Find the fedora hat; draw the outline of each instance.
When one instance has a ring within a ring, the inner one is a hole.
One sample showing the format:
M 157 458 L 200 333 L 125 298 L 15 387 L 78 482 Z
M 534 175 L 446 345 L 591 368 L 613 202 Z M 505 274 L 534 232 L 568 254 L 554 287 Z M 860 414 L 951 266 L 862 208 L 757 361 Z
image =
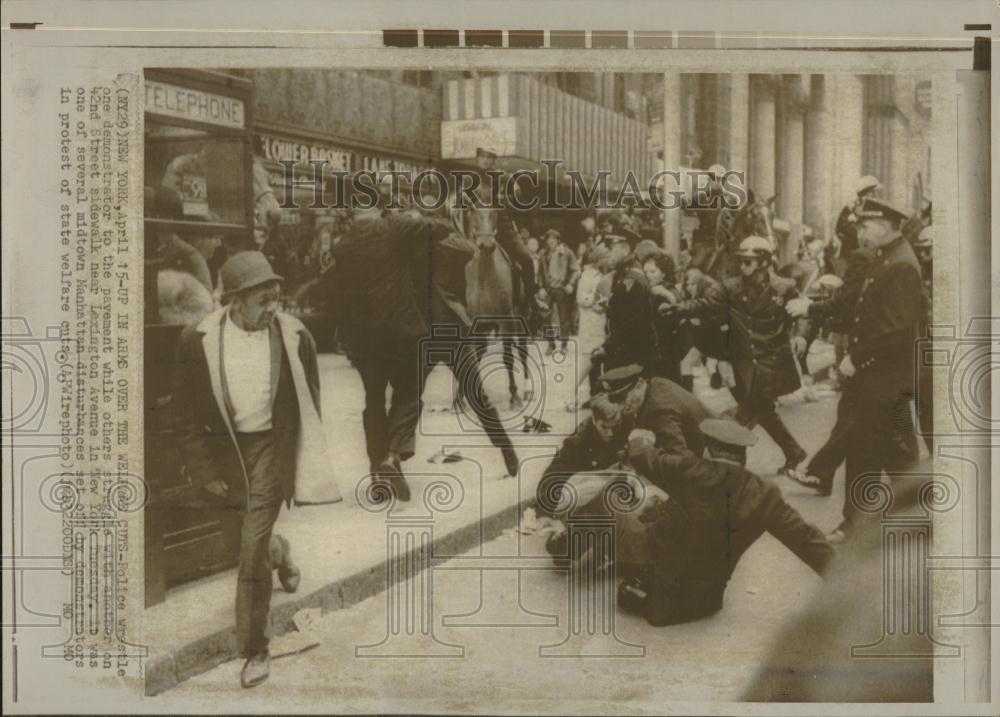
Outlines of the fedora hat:
M 221 266 L 220 275 L 224 296 L 230 296 L 235 293 L 256 287 L 266 283 L 284 281 L 283 277 L 275 273 L 265 255 L 258 251 L 243 251 L 233 255 Z

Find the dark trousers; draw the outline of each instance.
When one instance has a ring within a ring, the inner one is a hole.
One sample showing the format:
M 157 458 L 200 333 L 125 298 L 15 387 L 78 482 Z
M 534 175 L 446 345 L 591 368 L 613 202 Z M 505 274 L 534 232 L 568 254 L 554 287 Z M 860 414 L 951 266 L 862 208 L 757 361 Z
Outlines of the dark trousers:
M 878 517 L 878 513 L 867 513 L 862 508 L 872 504 L 873 497 L 866 486 L 873 482 L 881 482 L 883 471 L 891 478 L 892 474 L 907 470 L 917 460 L 918 452 L 912 417 L 911 393 L 902 393 L 895 399 L 883 400 L 860 394 L 853 399 L 852 411 L 856 414 L 856 427 L 849 435 L 845 474 L 846 479 L 843 527 L 850 528 L 866 516 Z
M 812 458 L 807 469 L 807 474 L 819 478 L 824 489 L 829 489 L 832 484 L 836 470 L 844 461 L 847 455 L 851 431 L 855 423 L 856 410 L 854 393 L 847 389 L 841 396 L 837 409 L 836 421 L 827 440 L 817 453 Z M 845 379 L 848 383 L 851 379 Z
M 788 465 L 798 465 L 807 455 L 776 412 L 775 399 L 752 389 L 748 391 L 737 382 L 737 386 L 731 390 L 738 404 L 736 419 L 742 425 L 752 428 L 759 423 L 781 449 Z
M 275 475 L 274 464 L 276 451 L 272 431 L 236 435 L 249 479 L 248 510 L 242 514 L 236 602 L 236 626 L 238 651 L 241 656 L 248 657 L 268 650 L 267 630 L 272 589 L 272 566 L 269 546 L 273 527 L 278 516 L 283 498 L 279 476 Z
M 678 574 L 664 573 L 662 562 L 645 570 L 651 586 L 651 597 L 646 606 L 646 617 L 651 624 L 659 626 L 682 623 L 705 617 L 721 609 L 728 577 L 742 555 L 765 532 L 770 533 L 819 575 L 826 574 L 835 556 L 835 550 L 820 530 L 806 522 L 782 497 L 780 490 L 773 484 L 760 481 L 757 485 L 757 502 L 752 519 L 734 531 L 727 562 L 716 565 L 697 565 L 698 574 Z M 694 534 L 692 549 L 701 547 L 700 536 Z M 708 532 L 718 531 L 718 527 L 713 525 Z
M 407 343 L 396 346 L 385 346 L 383 352 L 354 357 L 354 363 L 361 376 L 365 392 L 365 408 L 363 414 L 363 423 L 369 460 L 373 469 L 388 458 L 390 453 L 396 454 L 403 461 L 413 456 L 415 448 L 415 433 L 420 411 L 420 397 L 421 375 L 418 344 Z M 387 413 L 386 406 L 386 386 L 392 387 L 391 402 Z
M 552 301 L 552 312 L 549 319 L 549 325 L 556 328 L 563 346 L 565 346 L 572 333 L 572 322 L 573 298 L 564 288 L 554 288 L 549 291 Z M 550 339 L 549 344 L 555 343 Z
M 429 352 L 426 361 L 422 361 L 422 371 L 419 394 L 422 396 L 424 384 L 431 371 L 437 364 L 445 361 L 435 361 L 436 356 L 448 355 L 453 358 L 446 364 L 452 372 L 457 383 L 458 396 L 468 404 L 493 445 L 500 449 L 507 468 L 511 475 L 515 475 L 518 467 L 518 459 L 510 438 L 500 420 L 498 412 L 487 396 L 480 372 L 480 359 L 487 347 L 486 338 L 474 337 L 455 342 L 448 347 L 435 340 L 433 352 Z
M 800 514 L 784 500 L 778 488 L 772 484 L 766 484 L 761 505 L 764 529 L 773 536 L 818 574 L 824 575 L 835 555 L 835 550 L 820 530 L 805 521 Z

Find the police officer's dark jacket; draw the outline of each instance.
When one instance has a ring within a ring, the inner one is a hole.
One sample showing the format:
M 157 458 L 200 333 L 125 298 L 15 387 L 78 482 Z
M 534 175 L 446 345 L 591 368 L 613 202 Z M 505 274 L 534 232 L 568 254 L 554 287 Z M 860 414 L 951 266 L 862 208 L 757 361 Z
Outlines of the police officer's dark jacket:
M 689 451 L 700 454 L 704 447 L 704 438 L 698 427 L 701 422 L 713 416 L 696 397 L 668 379 L 655 377 L 648 380 L 646 395 L 633 421 L 620 426 L 618 440 L 606 442 L 598 435 L 590 417 L 581 423 L 576 432 L 567 438 L 550 464 L 544 472 L 537 491 L 539 513 L 549 514 L 565 481 L 575 473 L 609 468 L 620 460 L 619 453 L 631 428 L 636 427 L 652 431 L 655 435 L 657 448 L 674 455 Z
M 884 246 L 876 249 L 863 249 L 856 252 L 857 260 L 851 262 L 849 275 L 844 284 L 857 288 L 848 292 L 840 292 L 828 301 L 813 303 L 808 314 L 813 318 L 838 318 L 850 336 L 848 351 L 856 370 L 855 388 L 879 398 L 892 399 L 913 390 L 914 344 L 919 327 L 926 311 L 926 299 L 918 261 L 909 243 L 901 236 Z
M 789 339 L 790 318 L 785 308 L 786 301 L 798 295 L 794 280 L 771 276 L 762 287 L 742 277 L 728 278 L 722 285 L 709 289 L 704 298 L 685 302 L 680 310 L 701 316 L 704 320 L 728 325 L 729 342 L 725 353 L 719 357 L 732 362 L 737 381 L 745 391 L 774 398 L 795 391 L 800 386 Z

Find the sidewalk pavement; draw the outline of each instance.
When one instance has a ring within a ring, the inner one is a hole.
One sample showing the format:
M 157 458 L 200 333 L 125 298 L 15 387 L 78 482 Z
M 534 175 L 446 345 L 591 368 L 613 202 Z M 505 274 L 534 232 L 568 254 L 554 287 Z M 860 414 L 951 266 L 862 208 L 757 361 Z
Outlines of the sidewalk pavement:
M 285 594 L 276 580 L 271 609 L 271 633 L 279 636 L 292 628 L 292 617 L 300 608 L 319 607 L 324 613 L 349 607 L 385 590 L 404 562 L 413 565 L 419 545 L 389 560 L 386 547 L 387 518 L 416 520 L 431 524 L 431 549 L 435 558 L 457 555 L 483 545 L 514 525 L 530 500 L 543 470 L 561 442 L 582 417 L 564 408 L 573 397 L 572 363 L 557 364 L 553 358 L 546 359 L 544 388 L 536 380 L 535 399 L 528 402 L 526 416 L 539 417 L 552 425 L 552 433 L 522 433 L 523 416 L 507 411 L 506 375 L 499 368 L 499 353 L 492 348 L 484 362 L 485 384 L 509 428 L 523 464 L 518 479 L 503 479 L 503 462 L 480 429 L 444 410 L 451 402 L 452 384 L 450 373 L 438 367 L 428 382 L 416 456 L 404 466 L 413 495 L 411 502 L 376 513 L 358 504 L 357 485 L 366 483 L 368 468 L 361 417 L 364 393 L 357 373 L 341 355 L 320 355 L 324 423 L 329 429 L 343 501 L 334 505 L 302 506 L 282 511 L 275 530 L 289 539 L 293 558 L 303 573 L 297 593 Z M 236 573 L 233 569 L 168 590 L 165 602 L 144 610 L 142 639 L 151 648 L 146 665 L 146 695 L 154 695 L 237 656 L 233 613 Z M 727 390 L 712 391 L 704 374 L 696 380 L 696 392 L 711 409 L 721 411 L 733 404 Z M 819 345 L 810 357 L 811 374 L 824 371 L 833 361 Z M 443 447 L 459 449 L 464 459 L 455 463 L 426 462 Z

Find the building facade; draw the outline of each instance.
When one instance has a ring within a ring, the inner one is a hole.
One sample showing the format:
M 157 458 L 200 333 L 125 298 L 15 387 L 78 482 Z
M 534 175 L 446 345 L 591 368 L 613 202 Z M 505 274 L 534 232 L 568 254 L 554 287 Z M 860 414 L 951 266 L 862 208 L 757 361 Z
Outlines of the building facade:
M 738 73 L 716 74 L 671 74 L 646 76 L 644 85 L 649 107 L 650 145 L 665 168 L 694 167 L 704 169 L 717 162 L 730 170 L 745 171 L 747 186 L 763 199 L 775 196 L 775 213 L 789 232 L 782 252 L 790 259 L 804 236 L 830 240 L 840 208 L 853 200 L 856 184 L 862 176 L 870 174 L 881 180 L 884 197 L 907 212 L 919 213 L 930 200 L 930 129 L 931 83 L 926 77 L 911 75 L 798 74 L 766 75 Z M 677 248 L 680 238 L 681 212 L 666 212 L 664 238 L 667 248 Z

